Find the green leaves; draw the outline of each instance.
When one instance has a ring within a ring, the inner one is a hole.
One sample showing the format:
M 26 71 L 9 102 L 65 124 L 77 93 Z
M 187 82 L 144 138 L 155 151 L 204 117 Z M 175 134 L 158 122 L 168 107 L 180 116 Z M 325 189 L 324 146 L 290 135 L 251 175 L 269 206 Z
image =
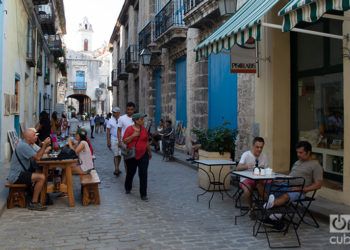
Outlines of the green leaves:
M 193 129 L 192 131 L 197 137 L 201 145 L 201 149 L 210 152 L 220 152 L 221 154 L 224 152 L 230 152 L 234 154 L 236 137 L 238 132 L 236 129 L 231 129 L 227 127 L 228 122 L 226 122 L 220 126 L 213 129 Z

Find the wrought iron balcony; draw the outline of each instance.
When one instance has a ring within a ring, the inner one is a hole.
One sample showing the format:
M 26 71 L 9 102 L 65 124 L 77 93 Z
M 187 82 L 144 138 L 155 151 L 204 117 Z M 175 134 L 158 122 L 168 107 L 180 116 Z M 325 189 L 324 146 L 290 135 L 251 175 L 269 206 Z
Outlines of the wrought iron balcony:
M 48 4 L 49 2 L 49 0 L 33 0 L 33 4 L 35 5 L 39 5 Z
M 118 84 L 118 74 L 117 69 L 113 69 L 111 73 L 111 77 L 112 81 L 110 82 L 112 82 L 112 86 L 117 86 Z
M 54 11 L 53 7 L 51 3 L 44 5 L 39 5 L 35 6 L 37 16 L 44 34 L 52 35 L 56 34 L 55 24 L 55 20 Z
M 50 35 L 45 37 L 48 43 L 48 46 L 52 54 L 53 54 L 55 58 L 62 57 L 64 54 L 62 46 L 62 42 L 60 36 L 58 35 Z
M 87 88 L 87 82 L 71 82 L 72 89 L 75 90 L 86 90 Z
M 125 55 L 125 68 L 126 72 L 131 73 L 135 72 L 138 70 L 139 62 L 139 52 L 138 45 L 130 45 L 127 49 Z
M 184 7 L 183 0 L 171 0 L 155 15 L 155 37 L 158 44 L 162 47 L 170 47 L 174 43 L 185 40 L 186 38 L 186 29 L 185 24 L 183 20 L 184 14 Z
M 191 10 L 198 6 L 200 3 L 204 1 L 205 0 L 184 0 L 184 4 L 185 8 L 184 12 L 185 14 L 189 12 Z
M 200 28 L 200 29 L 212 26 L 212 23 L 222 23 L 222 17 L 220 14 L 218 6 L 218 0 L 183 0 L 185 6 L 184 15 L 183 19 L 187 27 Z
M 141 50 L 147 48 L 153 41 L 154 43 L 154 31 L 155 25 L 154 21 L 150 21 L 139 33 L 139 48 L 140 52 Z
M 125 69 L 125 59 L 120 59 L 118 62 L 117 69 L 117 73 L 118 71 L 117 76 L 118 80 L 127 80 L 128 78 L 128 74 Z
M 33 30 L 30 24 L 29 24 L 30 26 L 27 33 L 27 44 L 26 59 L 27 65 L 31 67 L 35 67 L 36 63 L 35 56 L 35 41 L 33 33 Z

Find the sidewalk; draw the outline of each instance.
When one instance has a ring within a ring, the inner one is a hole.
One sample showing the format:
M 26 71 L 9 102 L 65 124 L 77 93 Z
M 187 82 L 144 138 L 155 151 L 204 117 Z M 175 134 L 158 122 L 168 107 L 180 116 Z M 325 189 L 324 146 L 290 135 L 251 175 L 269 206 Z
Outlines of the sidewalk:
M 329 221 L 329 215 L 332 214 L 350 214 L 350 206 L 340 203 L 335 203 L 322 197 L 317 197 L 317 198 L 312 204 L 310 208 L 310 209 L 314 215 L 320 219 L 325 221 Z M 197 170 L 197 166 L 196 164 L 192 164 L 188 161 L 185 160 L 191 156 L 188 155 L 183 151 L 176 149 L 175 148 L 174 159 L 175 161 L 182 164 L 187 166 L 195 170 Z

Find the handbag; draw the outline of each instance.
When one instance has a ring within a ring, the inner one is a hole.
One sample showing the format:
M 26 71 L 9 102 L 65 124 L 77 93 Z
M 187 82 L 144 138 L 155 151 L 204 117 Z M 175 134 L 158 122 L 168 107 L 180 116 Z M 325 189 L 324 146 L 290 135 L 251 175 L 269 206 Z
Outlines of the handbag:
M 60 153 L 58 154 L 57 158 L 58 160 L 73 159 L 77 159 L 78 157 L 74 150 L 73 151 L 70 147 L 66 146 L 62 148 Z
M 136 146 L 140 137 L 141 136 L 139 136 L 135 144 L 136 145 L 130 148 L 127 148 L 126 144 L 125 146 L 121 148 L 121 153 L 123 156 L 125 160 L 132 159 L 130 158 L 135 158 L 136 154 Z M 140 133 L 141 135 L 141 130 Z M 142 128 L 141 129 L 142 131 Z

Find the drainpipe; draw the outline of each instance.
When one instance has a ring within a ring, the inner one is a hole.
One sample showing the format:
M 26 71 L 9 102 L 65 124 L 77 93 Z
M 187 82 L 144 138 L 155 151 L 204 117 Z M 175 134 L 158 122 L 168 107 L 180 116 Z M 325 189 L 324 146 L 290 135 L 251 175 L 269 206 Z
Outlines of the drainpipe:
M 3 27 L 4 15 L 3 17 L 4 13 L 5 15 L 4 8 L 2 1 L 0 0 L 0 12 L 2 13 L 0 17 L 0 54 L 3 55 L 3 31 L 4 33 Z M 4 77 L 3 70 L 3 56 L 0 56 L 0 103 L 2 103 L 3 93 L 3 75 Z M 3 118 L 2 109 L 4 108 L 0 108 L 0 126 L 3 127 L 2 124 L 2 116 Z M 4 156 L 2 151 L 0 151 L 0 162 L 2 162 L 4 160 Z M 3 144 L 2 137 L 3 139 L 2 132 L 2 131 L 0 131 L 0 143 Z

